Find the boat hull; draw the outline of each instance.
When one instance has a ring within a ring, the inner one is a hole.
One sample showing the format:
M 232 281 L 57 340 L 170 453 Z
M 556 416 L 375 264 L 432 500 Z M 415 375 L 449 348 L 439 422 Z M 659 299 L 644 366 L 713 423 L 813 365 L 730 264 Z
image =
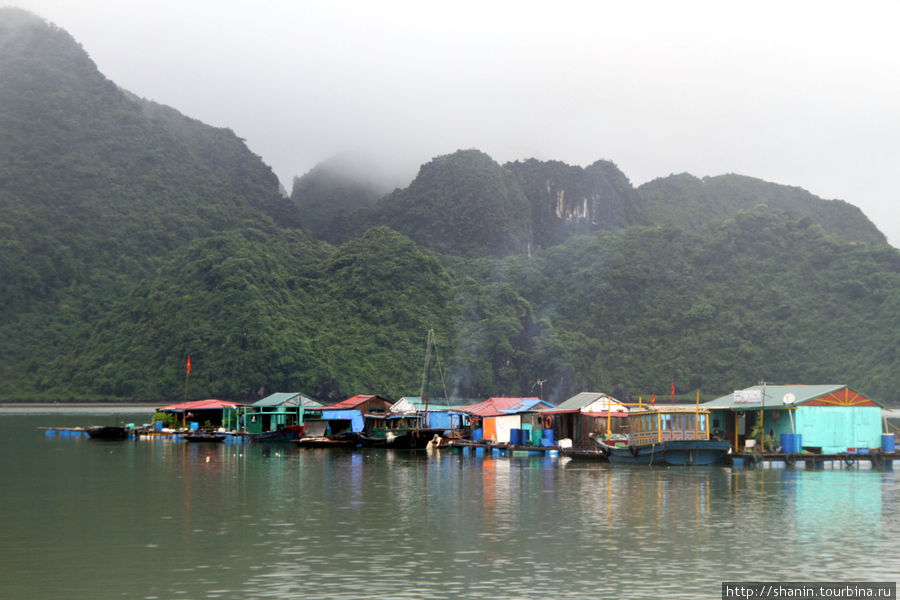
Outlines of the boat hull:
M 273 431 L 260 433 L 243 433 L 243 436 L 252 442 L 265 442 L 269 443 L 276 442 L 290 442 L 300 437 L 304 431 L 304 425 L 290 425 Z
M 187 442 L 200 443 L 208 442 L 215 443 L 221 443 L 225 441 L 227 435 L 223 433 L 189 433 L 182 436 Z
M 672 440 L 650 445 L 636 446 L 611 446 L 605 445 L 604 449 L 611 463 L 628 464 L 662 465 L 683 466 L 702 466 L 723 464 L 727 458 L 730 447 L 729 442 L 710 440 Z
M 601 462 L 609 462 L 609 458 L 607 452 L 602 449 L 592 449 L 568 448 L 559 450 L 560 455 L 574 459 L 585 460 L 589 460 Z
M 435 435 L 439 436 L 443 433 L 444 429 L 416 429 L 414 430 L 396 430 L 371 434 L 361 434 L 359 440 L 362 445 L 368 447 L 380 447 L 400 449 L 424 449 L 430 441 L 432 441 Z
M 128 430 L 122 426 L 95 426 L 93 427 L 88 427 L 86 430 L 91 439 L 110 440 L 123 440 L 127 438 Z
M 317 448 L 328 447 L 355 447 L 360 445 L 360 434 L 349 432 L 328 436 L 301 436 L 291 441 L 299 447 Z

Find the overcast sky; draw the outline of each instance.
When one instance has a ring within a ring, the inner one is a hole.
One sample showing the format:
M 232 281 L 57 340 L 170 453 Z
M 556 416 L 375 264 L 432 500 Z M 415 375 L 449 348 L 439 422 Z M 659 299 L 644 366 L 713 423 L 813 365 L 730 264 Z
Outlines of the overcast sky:
M 122 87 L 212 125 L 232 128 L 276 173 L 289 192 L 294 177 L 342 151 L 375 151 L 383 158 L 418 165 L 461 148 L 478 148 L 501 162 L 534 157 L 584 166 L 602 158 L 615 162 L 634 185 L 682 171 L 700 176 L 736 173 L 804 188 L 825 199 L 841 199 L 860 207 L 897 247 L 900 242 L 900 2 L 871 0 L 865 2 L 788 0 L 743 2 L 678 0 L 554 2 L 463 0 L 448 2 L 253 0 L 7 0 L 62 27 L 77 39 L 106 76 Z

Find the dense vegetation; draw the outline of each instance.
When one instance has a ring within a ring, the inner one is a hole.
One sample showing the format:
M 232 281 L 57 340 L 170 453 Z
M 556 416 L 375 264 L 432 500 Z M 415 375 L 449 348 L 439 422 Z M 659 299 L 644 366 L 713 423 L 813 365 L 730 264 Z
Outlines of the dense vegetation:
M 189 396 L 250 400 L 272 391 L 300 391 L 330 402 L 361 392 L 396 397 L 419 393 L 427 330 L 434 326 L 445 382 L 455 397 L 538 394 L 557 402 L 583 389 L 666 395 L 673 380 L 680 394 L 718 395 L 765 380 L 786 383 L 846 383 L 882 401 L 900 401 L 892 376 L 900 366 L 900 255 L 858 209 L 844 202 L 819 200 L 805 191 L 734 175 L 702 179 L 678 174 L 634 188 L 614 164 L 603 160 L 585 168 L 531 160 L 500 165 L 478 150 L 464 150 L 428 161 L 410 185 L 385 194 L 384 183 L 342 175 L 332 164 L 297 179 L 291 199 L 280 197 L 276 177 L 230 130 L 213 128 L 123 91 L 103 77 L 72 37 L 20 10 L 0 11 L 0 273 L 0 400 L 126 399 L 160 401 L 184 395 L 186 355 L 193 357 Z M 440 377 L 429 377 L 428 395 L 441 395 Z

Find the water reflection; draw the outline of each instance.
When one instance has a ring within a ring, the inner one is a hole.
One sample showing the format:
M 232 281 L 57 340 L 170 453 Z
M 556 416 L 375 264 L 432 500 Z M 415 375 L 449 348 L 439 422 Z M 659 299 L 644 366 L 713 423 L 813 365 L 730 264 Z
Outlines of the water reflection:
M 104 444 L 84 440 L 44 438 L 32 428 L 15 427 L 0 417 L 5 438 L 0 439 L 0 476 L 16 483 L 15 494 L 5 487 L 0 503 L 6 521 L 0 533 L 4 564 L 0 586 L 11 597 L 136 597 L 188 598 L 445 598 L 519 597 L 598 598 L 718 597 L 722 580 L 841 580 L 835 564 L 858 580 L 892 580 L 900 568 L 887 533 L 898 529 L 895 473 L 866 470 L 768 470 L 620 468 L 597 463 L 553 460 L 539 456 L 511 457 L 375 450 L 296 449 L 291 446 L 200 444 L 147 441 Z M 103 565 L 102 589 L 96 577 L 97 565 Z

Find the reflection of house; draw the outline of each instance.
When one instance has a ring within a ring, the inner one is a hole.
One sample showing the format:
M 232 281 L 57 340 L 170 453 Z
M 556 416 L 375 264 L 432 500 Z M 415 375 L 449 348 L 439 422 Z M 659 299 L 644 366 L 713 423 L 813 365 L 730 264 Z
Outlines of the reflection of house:
M 590 438 L 591 433 L 604 434 L 608 431 L 614 433 L 626 433 L 626 417 L 629 409 L 617 400 L 603 393 L 583 392 L 572 397 L 555 407 L 541 411 L 544 427 L 553 429 L 555 439 L 570 438 L 575 448 L 593 448 L 597 445 Z
M 458 408 L 461 411 L 473 416 L 473 430 L 477 428 L 481 430 L 482 439 L 491 440 L 497 443 L 510 442 L 512 430 L 528 430 L 532 444 L 540 445 L 542 423 L 540 411 L 545 408 L 552 408 L 551 404 L 536 398 L 490 398 L 485 401 Z M 478 417 L 481 421 L 481 427 L 474 423 Z
M 256 402 L 242 415 L 244 428 L 249 433 L 259 433 L 276 430 L 283 427 L 303 424 L 303 413 L 306 408 L 322 407 L 322 403 L 300 393 L 275 393 Z
M 711 432 L 719 431 L 736 447 L 742 447 L 762 418 L 762 432 L 774 438 L 775 446 L 780 444 L 780 433 L 800 433 L 802 447 L 820 449 L 824 453 L 846 452 L 848 448 L 880 448 L 882 431 L 882 406 L 876 401 L 853 390 L 845 385 L 767 385 L 748 388 L 703 404 L 701 408 L 711 410 Z

